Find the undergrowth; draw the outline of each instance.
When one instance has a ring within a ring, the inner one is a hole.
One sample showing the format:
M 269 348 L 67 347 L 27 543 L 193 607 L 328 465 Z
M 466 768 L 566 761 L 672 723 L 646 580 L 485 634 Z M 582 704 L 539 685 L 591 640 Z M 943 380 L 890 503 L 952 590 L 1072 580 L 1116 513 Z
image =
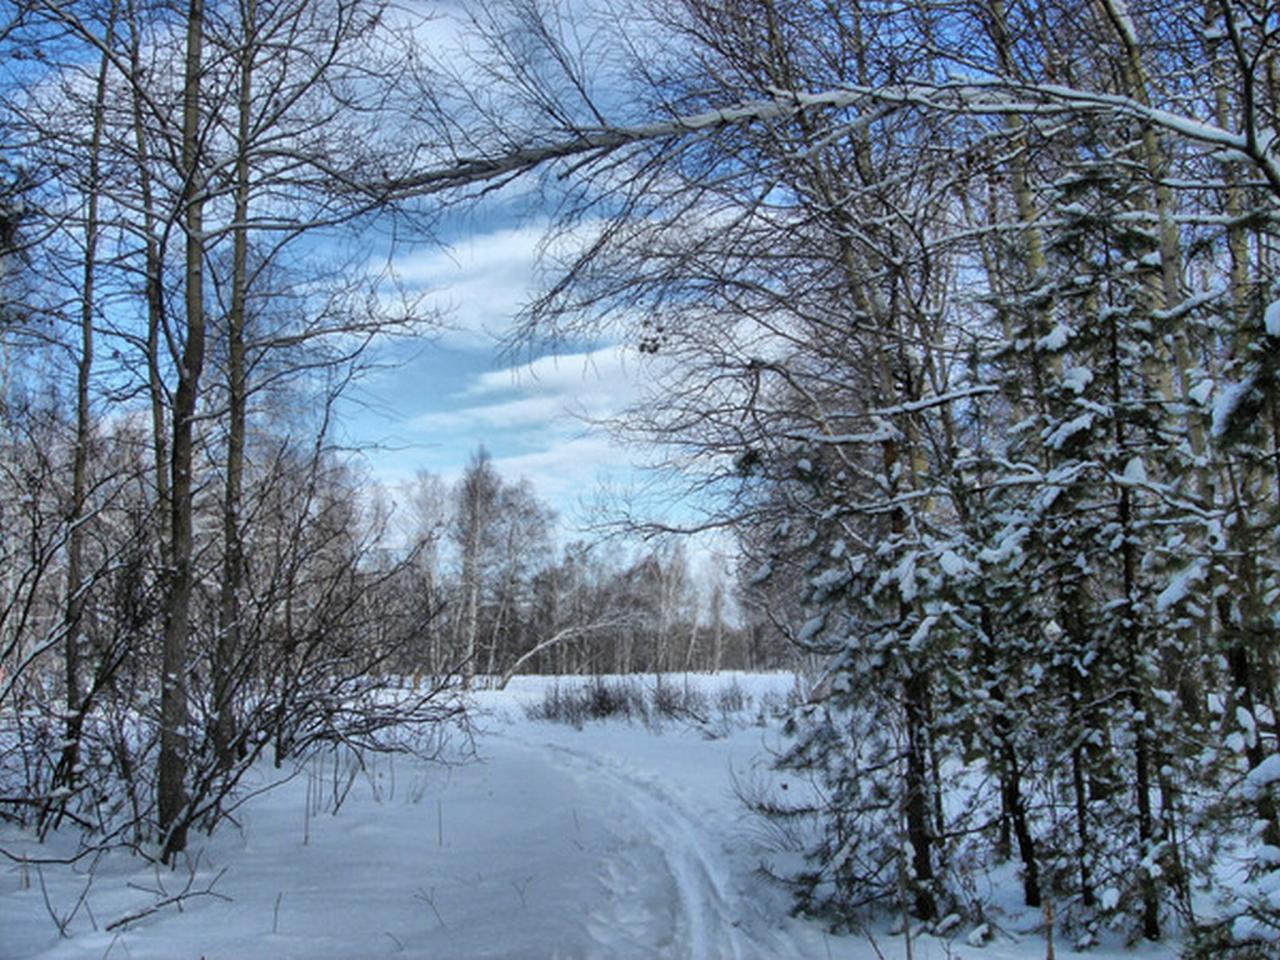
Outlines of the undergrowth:
M 723 736 L 732 727 L 752 723 L 763 725 L 767 720 L 785 715 L 801 695 L 798 686 L 785 696 L 771 691 L 756 697 L 733 677 L 712 692 L 691 682 L 660 674 L 655 676 L 593 677 L 583 682 L 563 683 L 558 681 L 545 689 L 541 700 L 525 706 L 526 717 L 533 720 L 565 723 L 581 729 L 586 722 L 620 719 L 656 728 L 669 721 L 692 723 L 709 736 Z

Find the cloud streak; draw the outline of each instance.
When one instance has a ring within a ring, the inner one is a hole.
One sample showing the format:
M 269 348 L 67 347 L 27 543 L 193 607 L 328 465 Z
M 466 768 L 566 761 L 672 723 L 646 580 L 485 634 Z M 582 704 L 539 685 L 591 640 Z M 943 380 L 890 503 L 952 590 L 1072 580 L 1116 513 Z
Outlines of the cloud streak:
M 495 466 L 509 479 L 526 478 L 562 513 L 571 511 L 603 481 L 628 482 L 634 469 L 628 451 L 613 441 L 599 423 L 619 415 L 640 395 L 645 370 L 640 358 L 632 351 L 616 346 L 578 354 L 542 357 L 530 363 L 497 370 L 478 371 L 439 408 L 411 418 L 404 424 L 404 432 L 424 442 L 436 443 L 442 451 L 469 451 L 482 442 L 493 452 Z M 465 455 L 451 453 L 460 473 Z M 458 475 L 454 469 L 440 470 L 448 480 Z
M 546 228 L 540 224 L 496 230 L 469 241 L 444 248 L 423 248 L 396 259 L 391 265 L 392 276 L 409 294 L 422 297 L 425 305 L 441 312 L 445 319 L 444 339 L 455 344 L 489 346 L 509 330 L 514 319 L 527 301 L 534 284 L 537 261 L 537 249 Z

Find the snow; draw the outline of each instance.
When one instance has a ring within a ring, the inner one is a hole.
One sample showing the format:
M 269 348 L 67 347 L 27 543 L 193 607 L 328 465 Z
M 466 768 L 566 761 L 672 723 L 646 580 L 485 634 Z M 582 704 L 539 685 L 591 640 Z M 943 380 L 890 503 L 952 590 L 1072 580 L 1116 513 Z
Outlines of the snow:
M 939 565 L 946 576 L 954 578 L 959 577 L 973 569 L 970 564 L 952 550 L 948 549 L 943 551 L 939 558 Z
M 916 571 L 916 554 L 908 553 L 902 560 L 892 575 L 897 579 L 900 596 L 904 602 L 911 602 L 915 597 L 917 592 Z
M 1020 525 L 1011 525 L 1000 532 L 995 546 L 990 548 L 984 548 L 979 555 L 982 562 L 990 564 L 1004 564 L 1019 559 L 1022 554 L 1021 544 L 1030 534 L 1028 527 Z
M 1116 28 L 1122 35 L 1127 46 L 1132 50 L 1136 49 L 1139 43 L 1136 29 L 1134 25 L 1125 0 L 1107 0 L 1105 8 Z
M 917 628 L 909 641 L 907 646 L 910 651 L 917 651 L 921 650 L 926 642 L 931 631 L 938 621 L 938 617 L 931 615 L 925 618 Z
M 888 918 L 867 936 L 829 934 L 819 922 L 789 916 L 789 896 L 756 869 L 772 853 L 765 826 L 745 814 L 734 790 L 778 746 L 777 719 L 754 709 L 716 731 L 672 720 L 657 729 L 615 720 L 574 727 L 527 719 L 523 706 L 537 702 L 554 679 L 517 677 L 506 691 L 477 692 L 476 760 L 445 766 L 400 758 L 373 758 L 335 814 L 331 801 L 335 769 L 332 758 L 293 770 L 258 769 L 259 784 L 282 778 L 287 782 L 252 799 L 212 839 L 193 834 L 191 855 L 199 860 L 194 888 L 215 891 L 108 933 L 107 924 L 156 901 L 146 888 L 182 889 L 188 871 L 157 872 L 140 858 L 113 853 L 99 863 L 84 902 L 61 939 L 49 916 L 34 868 L 0 870 L 0 955 L 4 960 L 205 957 L 209 960 L 346 960 L 353 957 L 550 959 L 859 960 L 906 955 L 903 937 L 891 934 Z M 993 904 L 986 924 L 952 923 L 947 940 L 922 933 L 910 945 L 917 960 L 1038 960 L 1046 954 L 1038 910 L 1014 915 Z M 672 678 L 714 691 L 734 681 L 756 700 L 782 703 L 797 682 L 793 675 L 725 675 Z M 88 880 L 81 869 L 47 865 L 41 870 L 54 911 L 70 913 Z M 73 851 L 74 837 L 56 835 L 44 846 L 7 824 L 0 827 L 0 848 L 37 857 Z M 1156 944 L 1127 950 L 1116 941 L 1089 952 L 1093 960 L 1174 960 L 1177 946 Z
M 811 618 L 803 624 L 797 636 L 798 641 L 802 643 L 811 640 L 819 634 L 825 625 L 825 616 L 820 615 Z
M 1219 299 L 1229 291 L 1230 287 L 1223 282 L 1195 292 L 1185 298 L 1169 309 L 1152 311 L 1152 315 L 1156 320 L 1167 321 L 1179 319 Z
M 840 588 L 850 581 L 851 575 L 847 568 L 837 567 L 832 567 L 812 578 L 811 585 L 817 594 L 826 595 Z
M 970 932 L 966 939 L 967 945 L 976 949 L 984 946 L 991 937 L 991 931 L 988 924 L 983 923 Z
M 1280 299 L 1271 303 L 1266 309 L 1264 316 L 1264 324 L 1266 332 L 1269 336 L 1280 337 Z
M 1240 382 L 1227 385 L 1218 395 L 1213 408 L 1211 433 L 1214 438 L 1220 438 L 1227 432 L 1237 411 L 1254 388 L 1255 384 L 1251 377 Z
M 1123 474 L 1124 481 L 1133 484 L 1143 484 L 1147 482 L 1147 476 L 1143 460 L 1140 456 L 1135 456 L 1130 459 L 1126 465 Z
M 1061 383 L 1079 397 L 1094 379 L 1090 369 L 1082 367 L 1073 367 L 1064 372 Z
M 1048 334 L 1037 341 L 1037 348 L 1042 351 L 1049 352 L 1060 352 L 1066 347 L 1070 339 L 1071 330 L 1062 323 L 1058 323 Z
M 1266 758 L 1248 773 L 1245 780 L 1245 795 L 1252 798 L 1261 794 L 1265 788 L 1280 780 L 1280 755 L 1272 754 Z
M 1088 431 L 1092 427 L 1094 420 L 1093 413 L 1085 413 L 1057 427 L 1045 439 L 1046 445 L 1052 449 L 1059 450 L 1069 442 L 1071 438 L 1082 432 Z
M 1175 606 L 1187 597 L 1190 593 L 1193 585 L 1203 580 L 1205 575 L 1203 564 L 1196 563 L 1177 573 L 1166 587 L 1157 597 L 1155 606 L 1158 612 L 1164 612 Z

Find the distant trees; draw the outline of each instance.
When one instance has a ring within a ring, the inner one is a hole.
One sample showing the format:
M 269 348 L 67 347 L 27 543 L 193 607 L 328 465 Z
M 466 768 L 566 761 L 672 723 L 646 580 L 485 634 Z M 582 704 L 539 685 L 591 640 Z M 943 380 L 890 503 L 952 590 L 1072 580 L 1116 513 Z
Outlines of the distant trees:
M 461 610 L 456 622 L 463 663 L 464 678 L 468 681 L 474 676 L 479 630 L 479 615 L 483 560 L 492 553 L 494 537 L 493 522 L 500 481 L 490 464 L 489 455 L 481 448 L 473 458 L 455 492 L 455 516 L 452 534 L 461 555 Z
M 554 515 L 526 481 L 511 482 L 501 477 L 482 446 L 452 488 L 430 474 L 421 473 L 406 495 L 414 510 L 409 532 L 420 548 L 409 586 L 415 604 L 431 599 L 435 615 L 423 621 L 421 635 L 406 668 L 419 671 L 457 670 L 470 682 L 478 676 L 508 678 L 516 672 L 569 674 L 704 669 L 775 665 L 788 659 L 778 644 L 752 652 L 727 608 L 725 580 L 696 583 L 682 545 L 672 543 L 648 549 L 624 542 L 571 543 L 555 551 L 552 540 Z

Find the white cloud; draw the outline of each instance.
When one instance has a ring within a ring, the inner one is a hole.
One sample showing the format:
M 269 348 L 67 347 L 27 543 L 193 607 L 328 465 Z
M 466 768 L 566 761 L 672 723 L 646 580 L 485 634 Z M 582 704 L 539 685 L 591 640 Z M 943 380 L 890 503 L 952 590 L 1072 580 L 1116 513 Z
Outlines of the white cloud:
M 528 300 L 534 284 L 538 245 L 545 231 L 544 224 L 491 231 L 446 248 L 425 248 L 396 259 L 391 266 L 393 276 L 409 291 L 424 297 L 427 305 L 444 313 L 447 327 L 443 339 L 463 343 L 489 343 L 509 330 L 513 320 Z
M 594 351 L 546 358 L 498 370 L 478 370 L 438 407 L 407 419 L 400 429 L 408 441 L 435 448 L 423 458 L 448 481 L 459 475 L 472 450 L 482 442 L 493 454 L 495 467 L 512 481 L 526 477 L 543 497 L 564 515 L 576 514 L 581 503 L 592 498 L 602 478 L 628 483 L 634 470 L 629 452 L 614 442 L 599 422 L 621 414 L 640 394 L 646 366 L 635 352 L 617 346 Z
M 522 477 L 528 479 L 541 496 L 556 504 L 562 511 L 571 510 L 578 501 L 589 497 L 603 477 L 616 472 L 619 467 L 630 468 L 623 452 L 602 433 L 595 432 L 551 441 L 542 449 L 533 452 L 494 458 L 494 465 L 503 475 L 513 479 Z
M 528 363 L 497 371 L 489 371 L 477 376 L 468 389 L 469 394 L 482 395 L 509 390 L 516 387 L 532 392 L 545 393 L 580 393 L 584 384 L 603 384 L 613 389 L 629 385 L 628 396 L 633 394 L 635 381 L 641 374 L 642 363 L 636 351 L 619 345 L 584 353 L 548 355 Z
M 546 230 L 545 224 L 500 229 L 475 236 L 451 246 L 426 248 L 397 259 L 393 264 L 396 273 L 407 283 L 423 286 L 445 279 L 462 277 L 479 281 L 490 281 L 494 279 L 490 271 L 527 268 L 533 264 L 538 246 Z
M 413 419 L 410 423 L 414 429 L 425 430 L 456 431 L 477 427 L 513 428 L 542 426 L 555 419 L 564 416 L 566 412 L 562 398 L 553 396 L 535 396 L 516 399 L 500 403 L 467 407 L 456 410 L 427 413 Z
M 454 406 L 414 417 L 408 425 L 415 430 L 458 431 L 485 427 L 502 429 L 531 428 L 557 433 L 582 429 L 586 422 L 605 420 L 620 413 L 637 398 L 645 370 L 634 352 L 622 347 L 610 347 L 588 353 L 543 357 L 529 364 L 477 373 L 456 397 Z

